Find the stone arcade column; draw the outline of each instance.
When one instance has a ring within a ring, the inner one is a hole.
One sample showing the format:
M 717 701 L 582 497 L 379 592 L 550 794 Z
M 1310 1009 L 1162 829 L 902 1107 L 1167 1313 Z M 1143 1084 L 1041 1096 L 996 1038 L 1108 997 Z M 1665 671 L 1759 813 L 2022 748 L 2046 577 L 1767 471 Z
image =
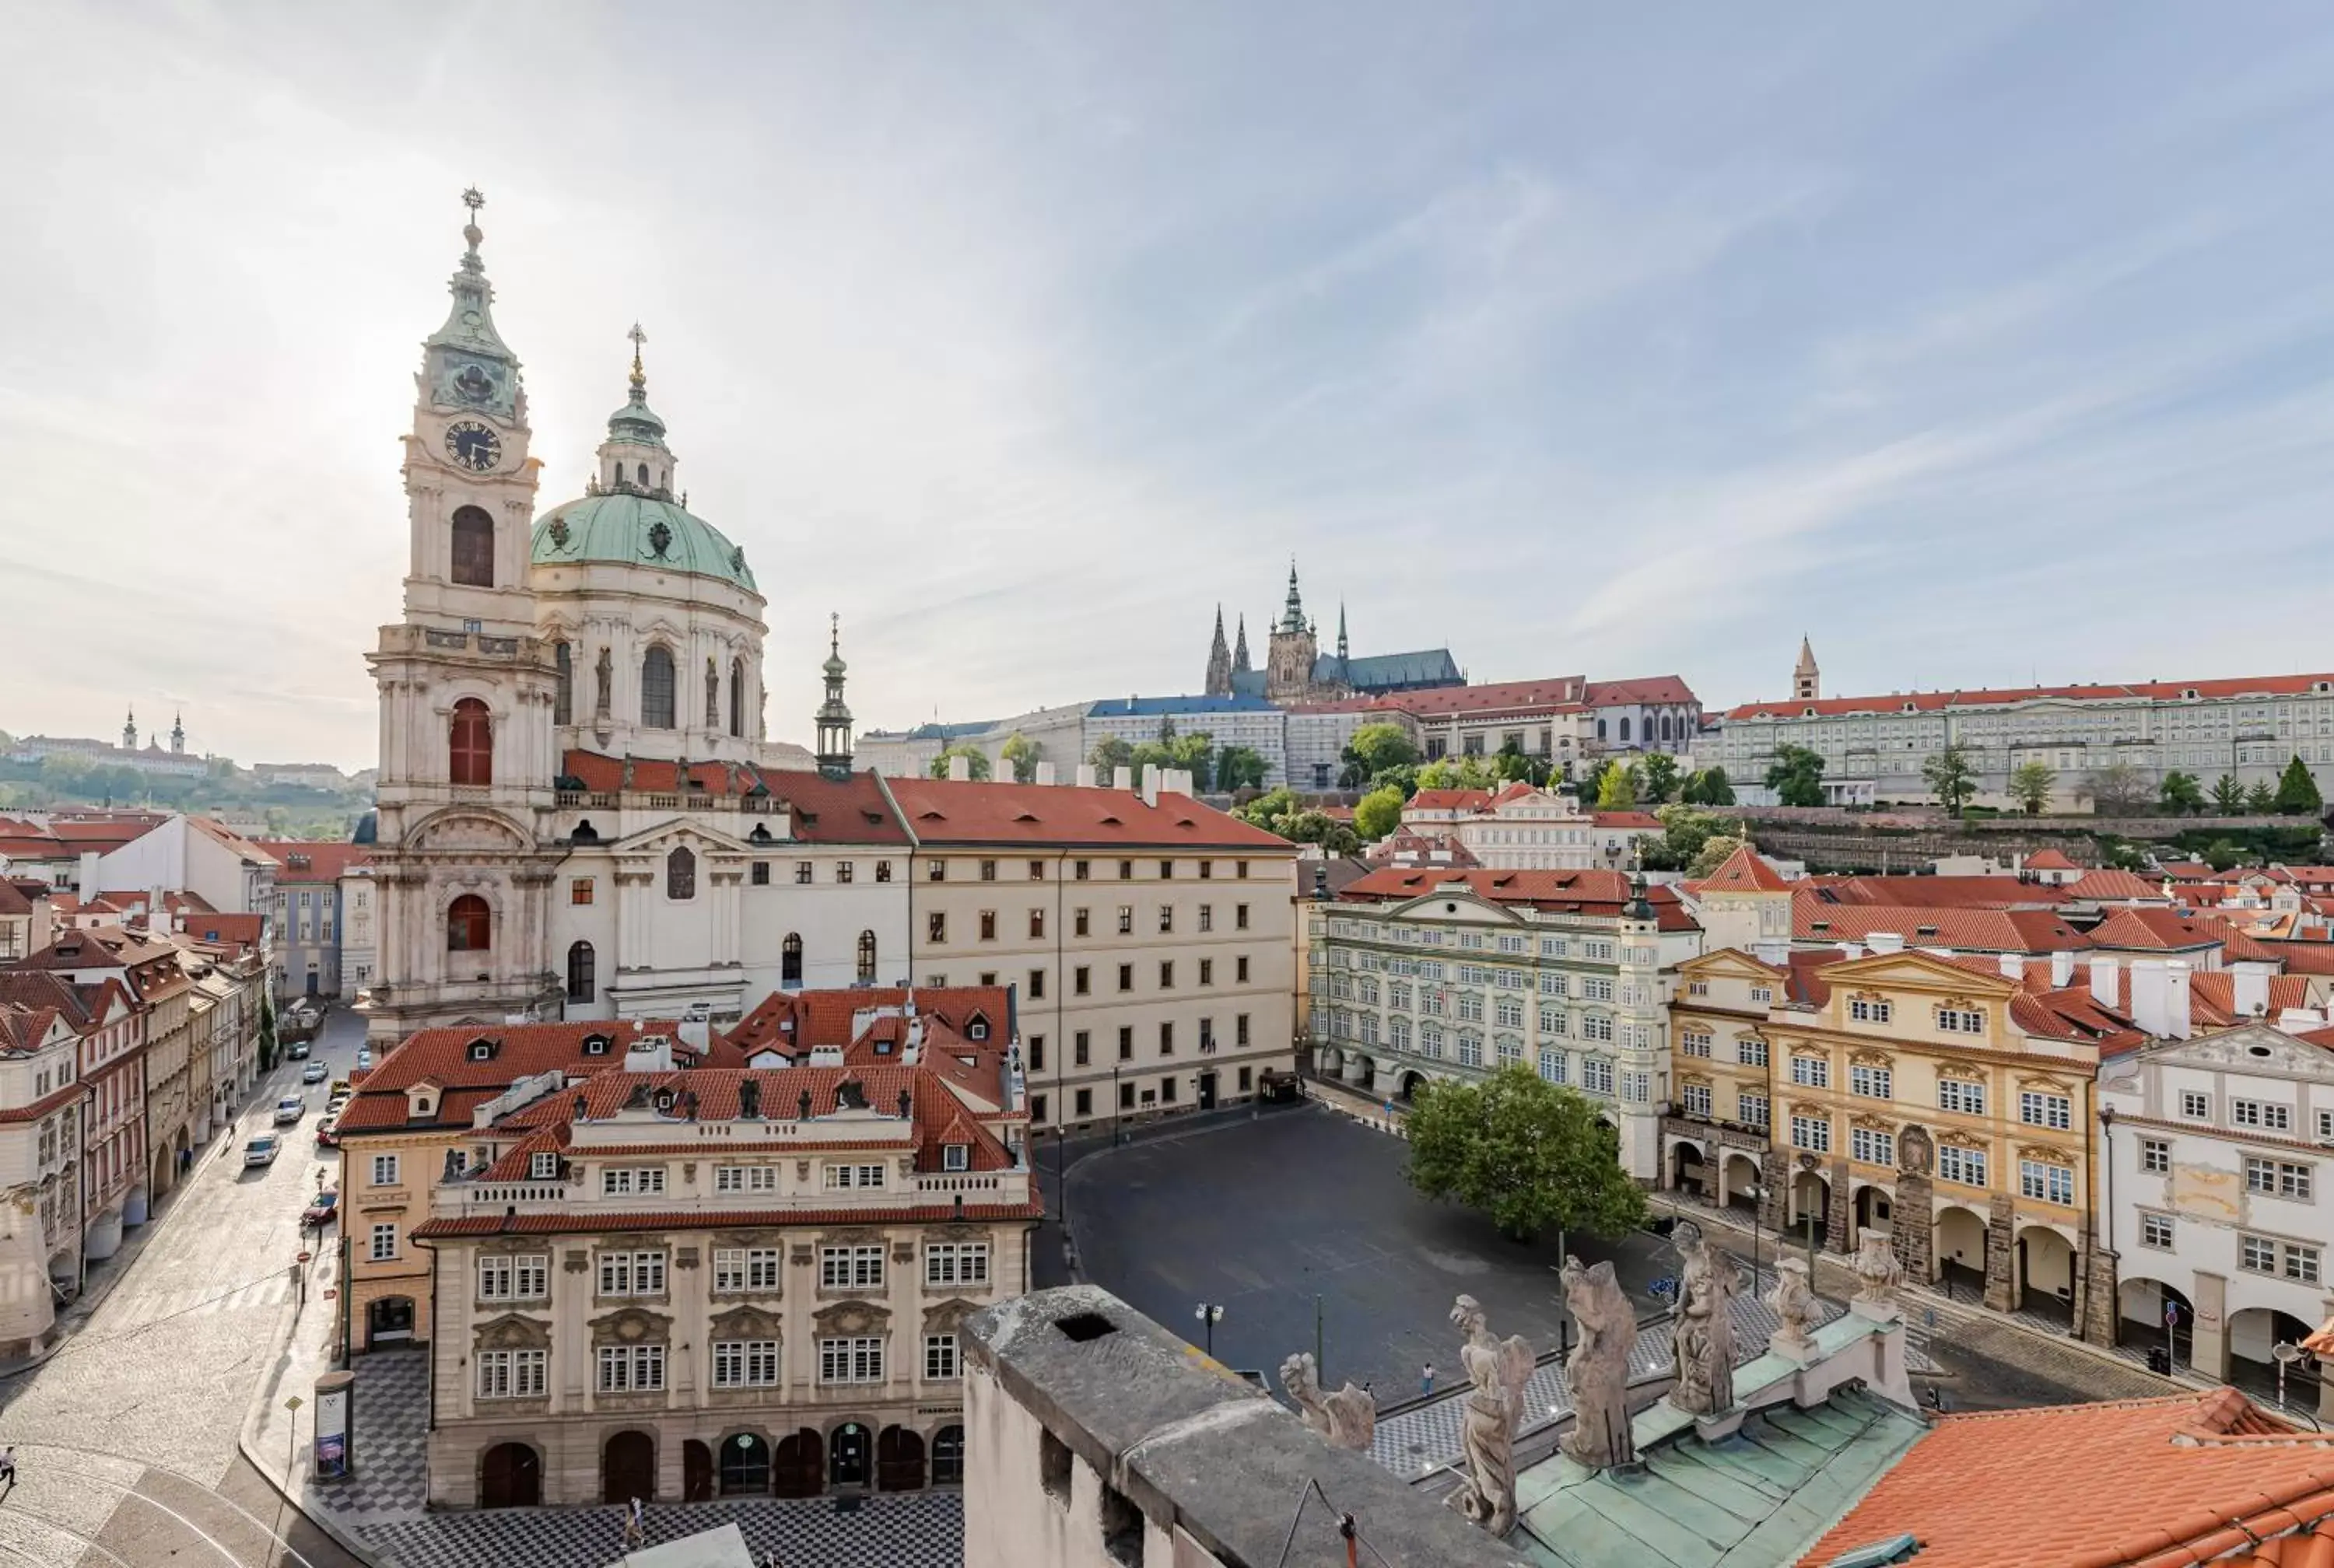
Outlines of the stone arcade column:
M 1933 1142 L 1926 1130 L 1914 1124 L 1903 1128 L 1896 1142 L 1900 1166 L 1892 1203 L 1892 1247 L 1907 1278 L 1925 1286 L 1935 1283 L 1935 1218 L 1932 1175 Z
M 1788 1228 L 1789 1191 L 1795 1170 L 1789 1150 L 1770 1146 L 1760 1155 L 1760 1182 L 1766 1195 L 1760 1201 L 1760 1223 L 1765 1229 L 1780 1234 Z
M 2196 1271 L 2193 1276 L 2194 1321 L 2192 1330 L 2192 1362 L 2196 1371 L 2219 1381 L 2226 1382 L 2229 1371 L 2228 1330 L 2226 1303 L 2227 1280 L 2223 1275 Z
M 1847 1254 L 1854 1250 L 1854 1206 L 1848 1161 L 1843 1157 L 1835 1159 L 1830 1174 L 1825 1248 L 1835 1254 Z
M 1996 1312 L 2012 1312 L 2020 1305 L 2020 1288 L 2013 1253 L 2015 1230 L 2014 1200 L 2006 1193 L 1994 1193 L 1989 1199 L 1990 1217 L 1986 1235 L 1984 1305 Z
M 2092 1344 L 2110 1348 L 2117 1342 L 2119 1310 L 2119 1283 L 2117 1254 L 2093 1246 L 2086 1259 L 2083 1305 L 2078 1326 L 2082 1339 Z

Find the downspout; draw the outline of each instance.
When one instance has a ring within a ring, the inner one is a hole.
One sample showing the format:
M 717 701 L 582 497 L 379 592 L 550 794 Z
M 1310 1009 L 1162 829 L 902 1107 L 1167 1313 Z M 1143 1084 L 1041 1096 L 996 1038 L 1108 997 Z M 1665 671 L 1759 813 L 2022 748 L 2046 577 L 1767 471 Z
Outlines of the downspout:
M 435 1390 L 437 1371 L 435 1347 L 442 1327 L 439 1317 L 439 1254 L 435 1245 L 416 1236 L 408 1236 L 413 1245 L 430 1253 L 430 1350 L 425 1354 L 427 1416 L 425 1432 L 433 1433 L 437 1430 Z M 350 1294 L 343 1278 L 342 1300 L 346 1301 Z

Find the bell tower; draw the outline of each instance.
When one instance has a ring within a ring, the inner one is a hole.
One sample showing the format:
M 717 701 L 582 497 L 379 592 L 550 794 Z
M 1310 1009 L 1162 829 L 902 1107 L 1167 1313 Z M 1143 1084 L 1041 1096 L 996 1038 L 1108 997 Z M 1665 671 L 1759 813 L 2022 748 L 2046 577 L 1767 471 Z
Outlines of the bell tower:
M 1803 635 L 1802 647 L 1793 672 L 1793 692 L 1795 700 L 1810 701 L 1820 699 L 1820 679 L 1818 668 L 1808 639 Z
M 1292 562 L 1282 619 L 1270 633 L 1267 667 L 1267 698 L 1276 703 L 1299 702 L 1309 693 L 1317 656 L 1317 637 L 1304 614 L 1296 564 Z
M 815 716 L 817 771 L 830 779 L 847 779 L 852 772 L 852 716 L 844 699 L 846 666 L 839 653 L 839 616 L 831 618 L 830 656 L 823 667 L 826 697 Z
M 466 190 L 465 251 L 448 285 L 453 303 L 443 325 L 425 341 L 411 426 L 402 438 L 410 554 L 400 621 L 381 627 L 377 649 L 368 657 L 381 700 L 375 886 L 379 895 L 378 979 L 365 1003 L 372 1038 L 392 1041 L 425 1025 L 558 1014 L 546 949 L 549 889 L 557 857 L 550 820 L 557 766 L 552 722 L 557 674 L 550 647 L 535 637 L 535 601 L 527 582 L 539 463 L 532 457 L 519 361 L 495 328 L 476 218 L 484 197 Z

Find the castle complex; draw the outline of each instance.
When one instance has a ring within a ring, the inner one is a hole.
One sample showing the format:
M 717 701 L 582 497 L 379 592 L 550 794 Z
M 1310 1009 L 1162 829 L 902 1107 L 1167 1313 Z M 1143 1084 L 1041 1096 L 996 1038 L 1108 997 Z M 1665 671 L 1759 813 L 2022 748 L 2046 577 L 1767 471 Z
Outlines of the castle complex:
M 1209 697 L 1258 697 L 1282 707 L 1465 685 L 1466 678 L 1447 648 L 1356 658 L 1350 656 L 1344 609 L 1340 607 L 1335 655 L 1325 657 L 1319 653 L 1317 626 L 1305 614 L 1296 566 L 1292 561 L 1283 613 L 1270 633 L 1264 669 L 1251 669 L 1243 616 L 1239 620 L 1236 646 L 1227 649 L 1220 607 L 1217 615 L 1203 689 Z

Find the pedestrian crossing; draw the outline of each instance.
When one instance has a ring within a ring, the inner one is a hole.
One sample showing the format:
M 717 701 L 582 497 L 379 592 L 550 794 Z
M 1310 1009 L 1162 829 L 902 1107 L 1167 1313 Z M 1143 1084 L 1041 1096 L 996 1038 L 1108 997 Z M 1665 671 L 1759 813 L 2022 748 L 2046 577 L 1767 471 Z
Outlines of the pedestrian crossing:
M 108 1337 L 176 1318 L 216 1315 L 262 1309 L 273 1312 L 291 1298 L 294 1288 L 288 1269 L 238 1286 L 214 1284 L 169 1291 L 151 1291 L 126 1296 L 119 1292 L 108 1302 L 91 1328 L 95 1336 Z

